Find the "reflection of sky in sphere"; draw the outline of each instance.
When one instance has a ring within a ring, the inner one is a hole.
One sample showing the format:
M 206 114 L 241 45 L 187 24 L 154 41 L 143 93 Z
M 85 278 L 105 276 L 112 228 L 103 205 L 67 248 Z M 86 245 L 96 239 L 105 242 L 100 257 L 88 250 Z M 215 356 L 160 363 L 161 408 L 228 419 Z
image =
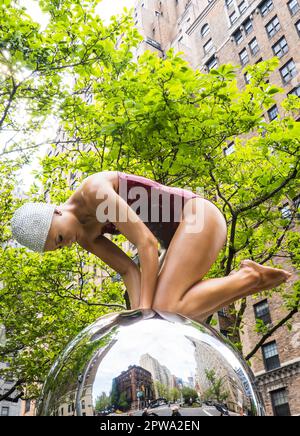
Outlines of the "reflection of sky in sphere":
M 140 366 L 140 359 L 143 354 L 148 354 L 159 361 L 160 365 L 167 367 L 171 374 L 185 381 L 190 377 L 195 375 L 196 366 L 195 357 L 195 349 L 189 337 L 193 338 L 199 341 L 212 345 L 215 350 L 227 358 L 231 363 L 233 368 L 241 367 L 238 360 L 231 351 L 227 349 L 224 345 L 209 335 L 205 334 L 190 326 L 178 325 L 161 320 L 149 320 L 121 328 L 118 333 L 116 342 L 100 364 L 96 377 L 94 385 L 95 394 L 98 395 L 103 392 L 110 393 L 112 386 L 112 380 L 117 377 L 131 365 L 135 365 Z

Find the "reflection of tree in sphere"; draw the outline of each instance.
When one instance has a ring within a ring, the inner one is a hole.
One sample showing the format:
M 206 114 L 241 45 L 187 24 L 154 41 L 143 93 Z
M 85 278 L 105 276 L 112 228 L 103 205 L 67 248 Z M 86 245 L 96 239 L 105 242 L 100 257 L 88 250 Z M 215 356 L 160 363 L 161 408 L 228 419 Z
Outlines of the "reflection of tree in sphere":
M 237 352 L 220 337 L 213 329 L 178 315 L 166 313 L 136 310 L 108 315 L 99 319 L 80 333 L 69 345 L 53 366 L 46 381 L 38 409 L 38 415 L 87 415 L 132 414 L 140 415 L 145 408 L 156 409 L 160 415 L 171 415 L 170 404 L 177 404 L 183 407 L 182 412 L 188 416 L 192 407 L 201 414 L 202 401 L 212 406 L 220 403 L 232 413 L 245 413 L 251 415 L 263 415 L 263 409 L 252 382 L 252 374 Z

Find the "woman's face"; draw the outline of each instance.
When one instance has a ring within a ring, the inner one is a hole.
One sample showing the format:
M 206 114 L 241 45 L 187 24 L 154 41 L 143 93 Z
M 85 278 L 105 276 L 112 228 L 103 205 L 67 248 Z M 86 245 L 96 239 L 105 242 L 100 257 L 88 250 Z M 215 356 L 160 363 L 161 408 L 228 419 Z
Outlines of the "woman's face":
M 54 213 L 50 229 L 47 238 L 44 249 L 44 251 L 53 251 L 57 249 L 72 245 L 73 243 L 77 241 L 78 233 L 80 229 L 80 224 L 77 218 L 71 212 L 67 211 L 61 210 L 57 208 Z

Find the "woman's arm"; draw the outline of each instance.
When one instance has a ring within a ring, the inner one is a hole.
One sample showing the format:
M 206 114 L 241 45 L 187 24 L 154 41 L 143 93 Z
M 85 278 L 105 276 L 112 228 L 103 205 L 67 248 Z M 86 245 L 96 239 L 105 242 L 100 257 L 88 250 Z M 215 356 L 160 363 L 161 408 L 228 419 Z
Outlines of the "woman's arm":
M 141 274 L 141 292 L 139 306 L 141 308 L 151 308 L 153 301 L 156 288 L 159 267 L 158 254 L 158 242 L 154 235 L 121 196 L 116 193 L 110 182 L 106 180 L 104 176 L 100 173 L 89 177 L 84 188 L 84 196 L 90 207 L 99 213 L 106 208 L 106 212 L 111 212 L 110 222 L 114 223 L 121 233 L 132 243 L 136 246 L 140 260 Z
M 95 255 L 99 258 L 114 270 L 121 275 L 129 295 L 131 309 L 135 309 L 139 306 L 141 286 L 141 274 L 138 266 L 120 248 L 106 237 L 102 236 L 92 241 L 85 240 L 78 243 L 89 252 Z
M 129 296 L 131 309 L 135 309 L 139 308 L 140 301 L 141 287 L 141 273 L 138 267 L 137 268 L 136 264 L 134 268 L 127 269 L 129 270 L 124 274 L 122 276 L 124 282 Z

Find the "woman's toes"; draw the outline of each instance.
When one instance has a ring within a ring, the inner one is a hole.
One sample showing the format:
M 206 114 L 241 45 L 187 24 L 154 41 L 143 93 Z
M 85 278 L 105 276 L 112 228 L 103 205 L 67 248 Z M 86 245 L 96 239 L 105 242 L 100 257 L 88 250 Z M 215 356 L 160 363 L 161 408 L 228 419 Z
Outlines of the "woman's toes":
M 288 281 L 292 279 L 293 278 L 293 274 L 289 272 L 286 272 L 286 281 Z

